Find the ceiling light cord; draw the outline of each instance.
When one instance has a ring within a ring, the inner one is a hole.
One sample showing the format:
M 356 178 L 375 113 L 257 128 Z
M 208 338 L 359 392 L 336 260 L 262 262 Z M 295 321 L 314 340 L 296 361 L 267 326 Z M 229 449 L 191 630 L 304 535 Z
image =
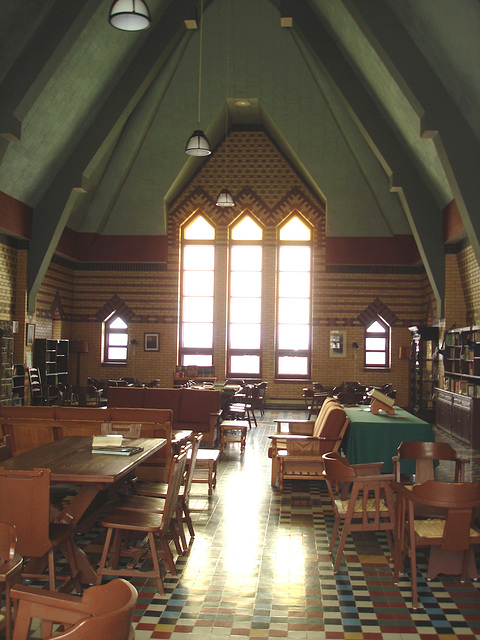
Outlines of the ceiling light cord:
M 197 116 L 198 128 L 200 128 L 201 114 L 201 101 L 202 79 L 202 68 L 203 46 L 203 14 L 204 0 L 201 0 L 200 17 L 200 33 L 199 56 L 198 81 L 198 111 Z

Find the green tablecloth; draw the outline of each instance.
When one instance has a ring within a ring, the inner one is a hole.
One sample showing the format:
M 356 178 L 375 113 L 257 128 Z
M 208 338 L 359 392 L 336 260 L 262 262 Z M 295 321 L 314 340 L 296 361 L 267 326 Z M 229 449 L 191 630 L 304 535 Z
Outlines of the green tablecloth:
M 384 462 L 383 472 L 392 473 L 392 456 L 396 455 L 397 448 L 402 441 L 434 441 L 433 426 L 402 409 L 395 407 L 395 414 L 391 415 L 381 412 L 377 415 L 370 413 L 370 407 L 360 406 L 345 409 L 350 422 L 342 444 L 342 448 L 351 464 L 355 464 L 380 461 Z M 407 461 L 402 464 L 401 473 L 414 474 L 414 462 Z

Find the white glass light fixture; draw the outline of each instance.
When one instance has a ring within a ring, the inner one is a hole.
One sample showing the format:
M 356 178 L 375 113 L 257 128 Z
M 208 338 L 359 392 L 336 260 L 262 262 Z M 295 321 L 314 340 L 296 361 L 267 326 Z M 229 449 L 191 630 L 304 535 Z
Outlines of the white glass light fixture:
M 201 0 L 200 17 L 200 34 L 199 57 L 199 70 L 198 74 L 199 78 L 198 89 L 198 128 L 193 133 L 188 140 L 185 147 L 185 151 L 188 155 L 195 156 L 207 156 L 211 154 L 210 144 L 204 133 L 200 128 L 201 112 L 201 97 L 202 75 L 202 63 L 203 41 L 203 0 Z
M 210 144 L 207 138 L 202 130 L 195 130 L 192 134 L 188 140 L 185 148 L 185 152 L 189 155 L 196 156 L 207 156 L 211 154 Z
M 227 188 L 224 188 L 219 194 L 216 202 L 216 206 L 221 207 L 231 207 L 235 206 L 233 198 L 230 192 Z
M 115 0 L 110 8 L 109 21 L 112 26 L 123 31 L 140 31 L 149 27 L 151 23 L 151 19 L 149 10 L 144 0 Z

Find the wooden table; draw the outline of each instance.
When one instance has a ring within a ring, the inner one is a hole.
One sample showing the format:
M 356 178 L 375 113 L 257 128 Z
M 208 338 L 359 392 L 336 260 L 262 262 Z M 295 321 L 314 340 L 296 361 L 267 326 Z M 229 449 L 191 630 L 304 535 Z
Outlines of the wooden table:
M 167 443 L 165 438 L 142 438 L 128 440 L 129 445 L 143 447 L 142 452 L 129 456 L 92 453 L 92 438 L 87 435 L 60 439 L 1 462 L 0 466 L 9 469 L 30 470 L 34 468 L 50 468 L 52 483 L 70 483 L 79 487 L 71 502 L 57 514 L 58 522 L 67 523 L 72 522 L 77 523 L 98 494 L 103 490 L 116 486 L 130 475 L 136 467 L 162 448 Z M 79 547 L 74 547 L 83 583 L 95 583 L 96 573 L 83 551 Z
M 435 440 L 432 426 L 428 423 L 398 407 L 394 407 L 395 413 L 391 415 L 381 412 L 376 415 L 371 413 L 369 406 L 345 407 L 345 411 L 350 421 L 342 444 L 342 448 L 351 464 L 384 461 L 384 466 L 382 470 L 385 474 L 393 471 L 392 458 L 397 453 L 397 448 L 402 441 L 423 441 L 430 442 Z M 415 473 L 414 461 L 402 461 L 401 472 L 410 475 Z

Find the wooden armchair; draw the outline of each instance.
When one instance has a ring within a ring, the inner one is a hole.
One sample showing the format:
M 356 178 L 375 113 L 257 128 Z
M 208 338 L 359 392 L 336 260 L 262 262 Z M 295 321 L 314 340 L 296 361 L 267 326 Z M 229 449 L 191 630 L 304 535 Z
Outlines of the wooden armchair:
M 457 457 L 456 452 L 451 445 L 445 442 L 424 442 L 406 441 L 401 443 L 397 449 L 397 455 L 392 457 L 393 467 L 396 482 L 411 482 L 412 479 L 406 477 L 401 472 L 401 462 L 404 460 L 415 460 L 415 484 L 420 484 L 427 480 L 435 480 L 434 469 L 436 461 L 451 461 L 453 464 L 453 482 L 463 482 L 465 478 L 465 465 L 471 461 L 469 460 Z
M 367 532 L 386 531 L 390 549 L 393 556 L 392 536 L 395 518 L 395 510 L 391 485 L 393 474 L 381 474 L 384 462 L 351 465 L 347 459 L 342 457 L 337 453 L 332 453 L 323 454 L 324 469 L 323 473 L 326 481 L 335 515 L 335 520 L 328 552 L 332 553 L 341 524 L 343 523 L 340 539 L 334 566 L 334 574 L 338 571 L 347 535 L 352 532 Z
M 277 421 L 277 433 L 269 436 L 272 442 L 269 454 L 272 460 L 272 486 L 276 486 L 277 476 L 279 489 L 283 491 L 283 484 L 285 479 L 298 479 L 302 480 L 323 479 L 323 469 L 322 454 L 332 451 L 338 451 L 348 425 L 349 421 L 344 410 L 334 399 L 327 398 L 323 404 L 316 420 Z
M 136 589 L 128 582 L 122 579 L 116 579 L 104 585 L 91 587 L 86 590 L 81 598 L 40 589 L 28 586 L 18 586 L 11 590 L 12 598 L 17 600 L 17 612 L 13 636 L 14 640 L 27 640 L 31 624 L 33 618 L 40 619 L 42 623 L 42 638 L 52 639 L 53 624 L 61 624 L 66 628 L 66 632 L 54 636 L 55 640 L 133 640 L 135 636 L 132 621 L 138 595 Z
M 480 531 L 473 524 L 475 512 L 480 506 L 480 482 L 454 483 L 429 480 L 421 484 L 406 486 L 396 482 L 392 483 L 397 499 L 396 509 L 394 581 L 398 582 L 399 572 L 403 568 L 405 556 L 410 556 L 410 570 L 412 590 L 412 603 L 414 608 L 418 608 L 417 579 L 417 563 L 416 554 L 418 548 L 430 548 L 427 573 L 427 579 L 432 579 L 440 573 L 461 575 L 461 581 L 465 581 L 467 573 L 473 578 L 477 578 L 473 545 L 480 545 Z M 437 509 L 443 509 L 447 515 L 443 518 L 431 519 L 417 518 L 415 512 L 415 504 Z

